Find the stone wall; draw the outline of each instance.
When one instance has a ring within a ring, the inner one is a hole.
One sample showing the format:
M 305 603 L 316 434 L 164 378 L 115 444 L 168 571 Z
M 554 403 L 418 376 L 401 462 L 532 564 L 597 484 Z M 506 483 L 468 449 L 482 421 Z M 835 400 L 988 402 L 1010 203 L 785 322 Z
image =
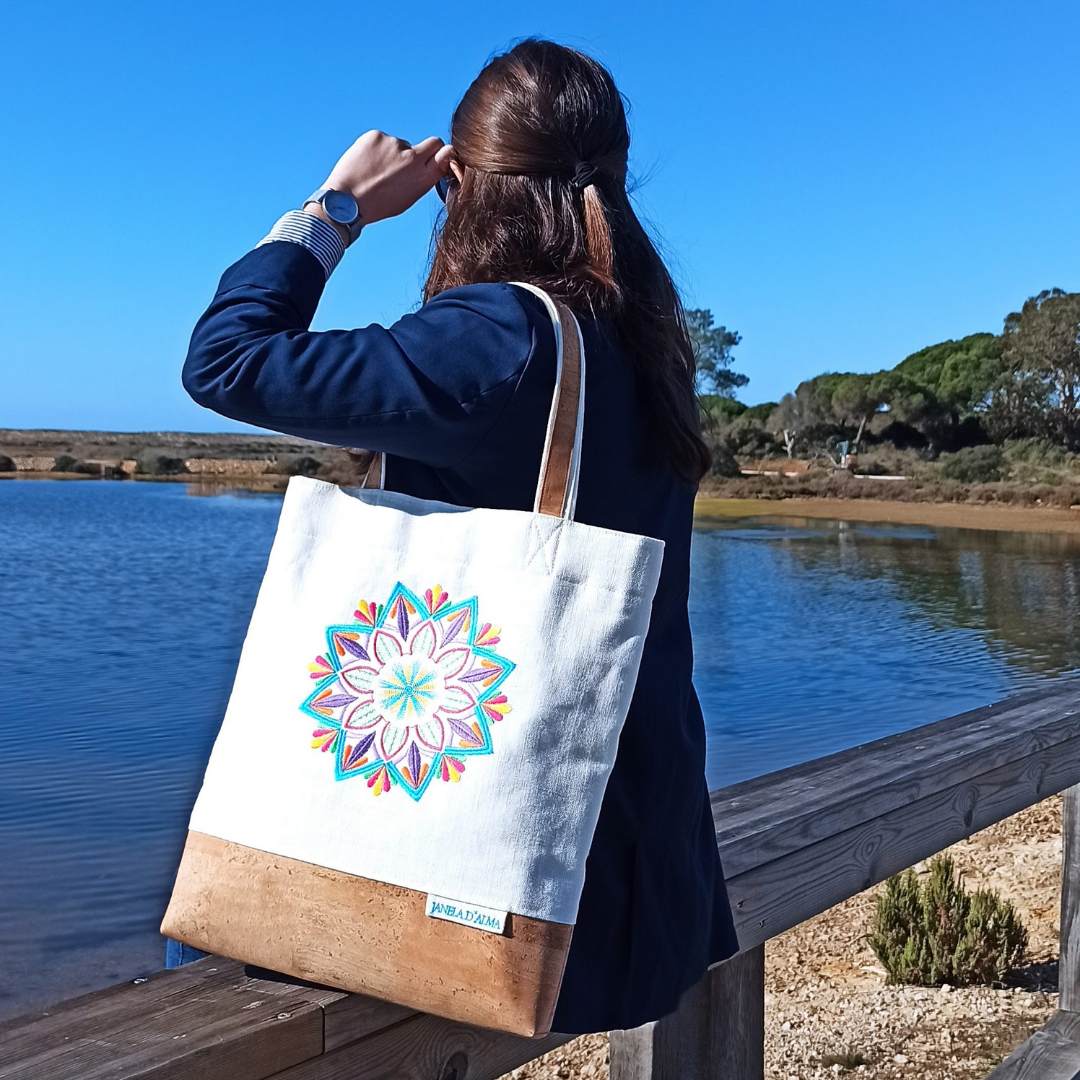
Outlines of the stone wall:
M 12 456 L 16 471 L 51 472 L 56 465 L 56 458 L 52 456 Z
M 242 477 L 259 476 L 269 471 L 273 463 L 267 460 L 193 458 L 185 460 L 184 465 L 187 472 L 199 475 Z

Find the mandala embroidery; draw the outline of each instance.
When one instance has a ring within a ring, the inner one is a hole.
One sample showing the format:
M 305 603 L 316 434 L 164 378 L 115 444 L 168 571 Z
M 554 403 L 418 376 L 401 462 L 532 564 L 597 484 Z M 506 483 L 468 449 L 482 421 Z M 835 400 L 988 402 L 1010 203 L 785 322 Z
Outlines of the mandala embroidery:
M 327 627 L 327 651 L 308 666 L 316 687 L 300 708 L 318 722 L 310 746 L 334 755 L 336 780 L 362 775 L 375 796 L 399 785 L 417 801 L 434 778 L 457 783 L 465 769 L 465 757 L 492 754 L 492 725 L 511 711 L 501 687 L 515 665 L 497 653 L 500 628 L 479 622 L 476 597 L 454 605 L 439 585 L 419 596 L 398 583 L 385 604 L 360 601 L 352 623 Z

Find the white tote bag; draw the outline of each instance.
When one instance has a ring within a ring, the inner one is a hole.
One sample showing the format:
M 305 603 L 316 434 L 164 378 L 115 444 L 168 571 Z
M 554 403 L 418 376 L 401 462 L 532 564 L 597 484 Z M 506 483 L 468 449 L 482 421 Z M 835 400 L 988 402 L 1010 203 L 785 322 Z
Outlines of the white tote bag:
M 587 855 L 634 687 L 662 561 L 662 542 L 574 522 L 584 416 L 584 351 L 574 315 L 535 289 L 549 308 L 558 344 L 558 374 L 534 512 L 468 509 L 385 491 L 351 491 L 308 478 L 291 479 L 224 720 L 190 822 L 189 838 L 162 932 L 195 946 L 341 988 L 366 992 L 441 1015 L 530 1035 L 548 1031 L 579 900 Z

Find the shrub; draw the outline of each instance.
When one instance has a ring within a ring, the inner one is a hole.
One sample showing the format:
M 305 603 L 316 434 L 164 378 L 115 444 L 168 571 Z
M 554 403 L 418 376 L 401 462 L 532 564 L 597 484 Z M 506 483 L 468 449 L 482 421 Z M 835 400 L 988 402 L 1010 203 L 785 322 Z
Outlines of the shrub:
M 965 448 L 951 454 L 944 454 L 939 458 L 938 467 L 940 474 L 947 479 L 968 483 L 987 483 L 1001 481 L 1007 468 L 1001 448 L 995 445 L 982 445 Z
M 766 458 L 786 454 L 782 446 L 760 421 L 747 420 L 744 413 L 723 431 L 723 439 L 729 453 L 740 457 L 754 459 Z
M 80 462 L 75 458 L 69 455 L 60 455 L 55 459 L 55 463 L 52 471 L 64 473 L 70 473 L 80 471 Z
M 987 889 L 968 895 L 950 857 L 941 854 L 933 859 L 924 882 L 910 869 L 887 880 L 885 892 L 878 898 L 872 931 L 867 941 L 887 973 L 889 983 L 931 986 L 944 984 L 1001 986 L 1007 972 L 1022 961 L 1027 945 L 1027 932 L 1011 904 Z
M 283 463 L 284 467 L 281 471 L 288 475 L 301 475 L 317 477 L 323 467 L 320 462 L 312 456 L 305 455 L 286 459 Z
M 731 478 L 741 476 L 740 468 L 736 459 L 725 445 L 715 443 L 710 446 L 712 461 L 708 474 L 712 478 Z
M 177 475 L 186 472 L 183 458 L 179 458 L 153 450 L 148 450 L 138 455 L 136 468 L 138 473 L 146 475 Z
M 1006 461 L 1049 467 L 1061 467 L 1068 464 L 1070 456 L 1064 448 L 1041 438 L 1028 438 L 1007 441 L 1002 448 Z
M 847 1072 L 856 1070 L 861 1066 L 869 1065 L 868 1059 L 859 1051 L 853 1048 L 849 1048 L 839 1053 L 828 1053 L 822 1056 L 821 1063 L 824 1067 L 832 1069 L 833 1066 L 838 1066 L 840 1071 Z

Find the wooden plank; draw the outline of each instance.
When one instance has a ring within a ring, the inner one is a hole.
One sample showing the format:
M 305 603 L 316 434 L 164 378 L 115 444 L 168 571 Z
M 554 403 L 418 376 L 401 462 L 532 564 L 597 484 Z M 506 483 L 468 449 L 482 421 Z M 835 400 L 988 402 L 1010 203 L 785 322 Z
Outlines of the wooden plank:
M 533 1039 L 468 1026 L 430 1016 L 417 1016 L 338 1050 L 275 1075 L 273 1080 L 493 1080 L 570 1040 L 571 1036 L 552 1034 Z
M 259 980 L 247 979 L 239 966 L 207 958 L 198 971 L 166 972 L 142 985 L 125 984 L 123 993 L 111 991 L 78 999 L 49 1014 L 32 1015 L 27 1022 L 6 1024 L 0 1051 L 0 1076 L 6 1080 L 129 1080 L 151 1076 L 160 1080 L 194 1080 L 213 1074 L 235 1080 L 259 1080 L 286 1067 L 323 1053 L 323 1018 L 317 992 L 302 988 L 263 990 Z
M 1074 786 L 1065 791 L 1063 810 L 1063 846 L 1061 880 L 1061 909 L 1059 939 L 1059 1008 L 1067 1012 L 1080 1013 L 1080 787 Z
M 329 1052 L 406 1019 L 417 1015 L 415 1011 L 399 1005 L 361 994 L 344 994 L 339 999 L 323 1005 L 324 1017 L 324 1051 Z
M 1008 700 L 713 792 L 711 797 L 718 842 L 725 854 L 725 873 L 731 877 L 922 798 L 967 782 L 982 774 L 1080 736 L 1080 682 L 1072 678 L 1051 689 L 1022 694 Z
M 329 1051 L 357 1040 L 409 1017 L 417 1015 L 415 1010 L 367 995 L 344 992 L 309 982 L 294 980 L 280 974 L 248 965 L 244 969 L 249 976 L 260 978 L 258 985 L 263 992 L 273 993 L 272 987 L 278 987 L 278 993 L 288 993 L 300 985 L 313 992 L 315 1000 L 322 1005 L 324 1018 L 324 1051 Z M 224 964 L 237 964 L 237 961 L 223 960 Z
M 712 1029 L 711 1044 L 712 1076 L 719 1080 L 762 1080 L 764 1073 L 765 997 L 765 946 L 759 945 L 730 959 L 711 971 L 711 1009 Z
M 1080 1076 L 1080 1016 L 1074 1013 L 1059 1012 L 1017 1050 L 989 1074 L 986 1080 L 1078 1080 Z
M 528 1036 L 550 1030 L 573 926 L 512 914 L 504 934 L 491 933 L 426 915 L 426 894 L 269 853 L 193 831 L 189 834 L 161 932 L 213 954 L 238 957 L 297 977 L 373 995 L 418 1010 L 434 1012 L 466 1022 Z
M 764 946 L 758 946 L 712 969 L 702 980 L 685 995 L 676 1013 L 633 1030 L 610 1032 L 610 1080 L 762 1080 L 764 1074 Z
M 745 949 L 755 946 L 956 842 L 1080 781 L 1080 738 L 1067 743 L 1039 751 L 1021 762 L 1003 766 L 972 780 L 921 799 L 729 879 L 727 885 L 741 945 Z M 720 850 L 726 863 L 730 848 L 742 840 Z

